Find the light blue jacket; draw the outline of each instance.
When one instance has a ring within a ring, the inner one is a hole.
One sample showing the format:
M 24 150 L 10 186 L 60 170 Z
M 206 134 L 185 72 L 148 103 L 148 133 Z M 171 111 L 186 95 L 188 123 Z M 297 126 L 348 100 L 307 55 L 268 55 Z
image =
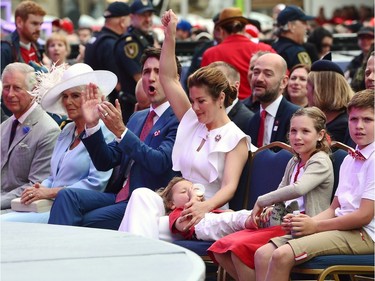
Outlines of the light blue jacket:
M 59 136 L 54 150 L 52 155 L 50 176 L 41 183 L 42 186 L 51 187 L 56 187 L 79 188 L 91 190 L 104 191 L 113 170 L 111 169 L 105 172 L 101 172 L 97 171 L 92 162 L 88 152 L 81 141 L 74 149 L 69 151 L 69 147 L 72 142 L 74 137 L 75 125 L 74 123 L 68 123 Z M 106 143 L 113 141 L 115 137 L 104 125 L 100 120 L 101 127 Z
M 74 138 L 75 125 L 73 122 L 66 125 L 58 137 L 51 159 L 51 169 L 50 176 L 41 183 L 42 186 L 49 187 L 55 187 L 78 188 L 100 191 L 104 191 L 107 184 L 112 173 L 112 169 L 104 172 L 97 171 L 92 162 L 88 152 L 81 141 L 74 149 L 69 151 L 69 147 Z M 49 218 L 49 212 L 41 213 L 36 213 L 30 212 L 26 213 L 22 212 L 11 212 L 0 216 L 0 221 L 34 222 L 32 223 L 47 223 Z M 101 128 L 106 142 L 108 143 L 114 140 L 115 136 L 106 128 L 104 124 L 100 121 Z

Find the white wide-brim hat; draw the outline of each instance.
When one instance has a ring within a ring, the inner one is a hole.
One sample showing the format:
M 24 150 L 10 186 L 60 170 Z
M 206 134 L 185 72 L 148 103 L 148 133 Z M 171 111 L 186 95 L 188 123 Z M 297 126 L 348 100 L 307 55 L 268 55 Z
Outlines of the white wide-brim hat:
M 70 88 L 84 85 L 88 85 L 89 83 L 93 83 L 98 86 L 102 95 L 107 96 L 112 92 L 116 85 L 118 80 L 116 75 L 110 71 L 104 70 L 93 70 L 89 65 L 82 63 L 76 63 L 66 69 L 62 75 L 60 82 L 59 82 L 52 87 L 45 93 L 43 95 L 41 99 L 41 105 L 47 112 L 54 113 L 60 115 L 66 115 L 67 113 L 62 103 L 61 96 L 62 92 Z

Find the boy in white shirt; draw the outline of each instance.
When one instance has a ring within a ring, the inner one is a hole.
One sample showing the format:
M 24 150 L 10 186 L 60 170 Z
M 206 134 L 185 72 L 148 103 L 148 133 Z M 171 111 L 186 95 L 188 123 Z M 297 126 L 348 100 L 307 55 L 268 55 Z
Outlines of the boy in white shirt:
M 365 90 L 355 94 L 348 106 L 349 122 L 349 130 L 352 140 L 357 144 L 356 151 L 347 156 L 341 165 L 339 179 L 339 184 L 333 200 L 329 208 L 316 216 L 312 217 L 302 214 L 295 216 L 289 214 L 285 216 L 282 225 L 286 231 L 293 231 L 295 239 L 288 235 L 272 239 L 269 243 L 258 249 L 255 256 L 256 280 L 274 280 L 285 281 L 289 280 L 291 269 L 296 265 L 307 261 L 318 255 L 349 254 L 374 254 L 375 227 L 374 210 L 375 189 L 374 170 L 375 166 L 374 119 L 374 92 L 370 90 Z

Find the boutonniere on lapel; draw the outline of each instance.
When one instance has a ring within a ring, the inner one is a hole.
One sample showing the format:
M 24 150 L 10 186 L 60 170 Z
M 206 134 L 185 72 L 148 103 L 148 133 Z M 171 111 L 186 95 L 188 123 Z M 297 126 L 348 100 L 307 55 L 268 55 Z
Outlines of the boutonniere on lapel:
M 273 130 L 274 131 L 276 132 L 278 130 L 279 124 L 279 120 L 275 120 Z
M 160 130 L 158 130 L 154 132 L 154 135 L 155 137 L 159 135 L 160 134 Z
M 28 126 L 24 126 L 23 129 L 22 128 L 24 134 L 26 134 L 30 131 L 30 127 Z

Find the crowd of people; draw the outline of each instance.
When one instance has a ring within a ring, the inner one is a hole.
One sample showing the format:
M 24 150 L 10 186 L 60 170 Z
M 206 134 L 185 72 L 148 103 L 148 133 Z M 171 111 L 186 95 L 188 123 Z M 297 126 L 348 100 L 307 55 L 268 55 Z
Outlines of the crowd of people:
M 353 60 L 348 69 L 341 69 L 331 58 L 332 34 L 323 25 L 330 22 L 321 17 L 308 16 L 297 6 L 282 6 L 275 16 L 275 41 L 271 46 L 253 39 L 255 20 L 247 19 L 237 7 L 226 7 L 215 17 L 214 40 L 201 46 L 193 60 L 186 81 L 182 81 L 182 67 L 176 53 L 176 42 L 193 36 L 191 23 L 178 18 L 172 10 L 165 11 L 161 21 L 165 36 L 161 48 L 152 28 L 152 16 L 156 12 L 150 1 L 135 0 L 131 5 L 117 1 L 110 3 L 104 13 L 105 23 L 102 30 L 94 34 L 82 29 L 82 47 L 77 58 L 69 59 L 70 45 L 67 36 L 58 30 L 46 40 L 44 58 L 37 43 L 45 11 L 33 1 L 22 1 L 15 10 L 16 30 L 2 41 L 1 56 L 2 107 L 1 132 L 1 221 L 31 222 L 111 229 L 168 241 L 187 239 L 215 241 L 208 251 L 212 260 L 222 266 L 235 280 L 288 280 L 293 266 L 324 254 L 373 254 L 375 237 L 374 200 L 375 191 L 374 96 L 375 87 L 373 27 L 364 26 L 367 16 L 357 31 L 361 54 Z M 229 202 L 236 192 L 249 153 L 275 141 L 289 143 L 295 154 L 286 166 L 282 181 L 273 191 L 258 197 L 251 210 L 229 210 Z M 342 142 L 357 150 L 345 158 L 341 168 L 337 190 L 333 193 L 334 174 L 330 157 L 332 140 Z M 16 199 L 26 207 L 47 200 L 54 200 L 49 212 L 21 212 L 12 204 Z M 305 41 L 310 20 L 319 25 Z M 55 27 L 64 28 L 65 22 L 59 22 Z M 296 210 L 302 214 L 295 216 L 289 214 Z

